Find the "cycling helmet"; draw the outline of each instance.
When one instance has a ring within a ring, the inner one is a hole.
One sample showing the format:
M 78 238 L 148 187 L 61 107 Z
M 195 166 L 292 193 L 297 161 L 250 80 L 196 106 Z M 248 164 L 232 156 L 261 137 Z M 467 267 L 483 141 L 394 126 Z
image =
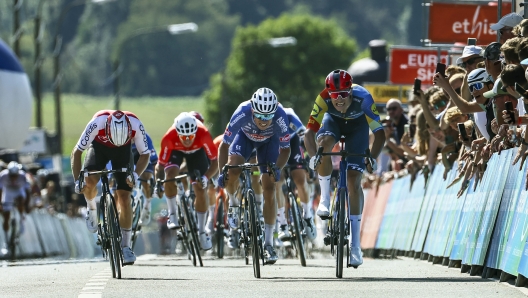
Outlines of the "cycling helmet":
M 204 119 L 202 115 L 198 112 L 194 111 L 192 111 L 188 113 L 192 114 L 191 115 L 201 122 L 204 123 Z
M 197 123 L 197 119 L 190 114 L 191 113 L 184 112 L 180 114 L 174 119 L 174 124 L 175 128 L 179 135 L 186 136 L 190 135 L 194 135 L 197 131 L 198 127 Z
M 478 68 L 470 72 L 468 76 L 468 83 L 469 85 L 477 83 L 480 83 L 493 82 L 493 81 L 492 77 L 488 74 L 486 70 L 482 68 Z
M 119 110 L 117 110 L 110 114 L 107 118 L 105 130 L 106 135 L 111 144 L 118 147 L 124 145 L 129 142 L 132 136 L 132 129 L 130 121 L 127 115 Z
M 325 81 L 326 88 L 330 91 L 342 90 L 345 89 L 350 88 L 352 87 L 353 79 L 351 75 L 346 71 L 345 70 L 337 69 L 328 74 Z
M 278 102 L 277 97 L 271 89 L 263 87 L 265 88 L 259 88 L 253 95 L 251 99 L 251 106 L 253 111 L 258 113 L 265 114 L 271 114 L 275 113 L 278 107 Z
M 11 161 L 8 165 L 7 167 L 9 175 L 17 175 L 21 169 L 22 168 L 21 165 L 14 161 Z

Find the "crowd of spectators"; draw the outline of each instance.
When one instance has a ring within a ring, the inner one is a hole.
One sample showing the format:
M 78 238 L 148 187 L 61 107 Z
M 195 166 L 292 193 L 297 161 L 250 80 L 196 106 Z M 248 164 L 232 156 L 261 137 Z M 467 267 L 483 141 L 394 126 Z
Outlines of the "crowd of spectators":
M 469 184 L 470 179 L 475 178 L 474 187 L 481 180 L 487 164 L 492 155 L 508 148 L 519 147 L 513 163 L 524 162 L 528 148 L 528 136 L 525 132 L 525 128 L 528 123 L 528 117 L 525 113 L 528 106 L 528 76 L 528 21 L 513 12 L 500 19 L 498 23 L 490 25 L 492 29 L 500 33 L 500 42 L 494 42 L 482 47 L 471 45 L 466 46 L 454 65 L 449 66 L 444 74 L 436 73 L 432 82 L 422 82 L 432 87 L 411 93 L 408 104 L 408 113 L 404 112 L 403 103 L 396 99 L 389 100 L 386 105 L 387 117 L 382 122 L 387 139 L 386 145 L 378 161 L 379 166 L 377 174 L 366 178 L 367 184 L 390 180 L 404 174 L 410 173 L 413 180 L 419 172 L 427 177 L 441 161 L 444 167 L 444 180 L 453 166 L 458 165 L 458 175 L 452 183 L 462 180 L 458 195 L 462 195 Z

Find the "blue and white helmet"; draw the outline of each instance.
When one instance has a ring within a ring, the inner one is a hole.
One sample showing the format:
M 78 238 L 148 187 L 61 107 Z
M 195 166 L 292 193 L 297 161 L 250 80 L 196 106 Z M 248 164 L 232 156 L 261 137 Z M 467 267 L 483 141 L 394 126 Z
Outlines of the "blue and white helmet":
M 19 172 L 22 168 L 22 166 L 16 162 L 15 161 L 11 161 L 8 165 L 7 167 L 9 175 L 15 175 L 19 174 Z
M 251 99 L 251 105 L 253 111 L 261 114 L 270 114 L 275 113 L 278 107 L 278 102 L 277 97 L 271 89 L 263 87 L 265 88 L 259 88 L 253 95 Z
M 485 69 L 481 68 L 477 68 L 469 73 L 468 78 L 468 84 L 471 85 L 476 83 L 480 83 L 493 82 L 493 78 L 489 75 Z

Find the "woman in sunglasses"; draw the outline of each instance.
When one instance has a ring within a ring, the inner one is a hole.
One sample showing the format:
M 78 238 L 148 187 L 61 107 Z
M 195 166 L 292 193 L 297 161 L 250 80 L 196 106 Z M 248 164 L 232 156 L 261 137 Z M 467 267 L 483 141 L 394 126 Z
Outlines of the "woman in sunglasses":
M 369 145 L 369 126 L 375 137 L 371 150 L 371 157 L 368 161 L 360 157 L 347 157 L 347 182 L 349 194 L 350 228 L 350 236 L 349 241 L 350 253 L 349 264 L 356 267 L 363 263 L 362 255 L 360 247 L 360 224 L 364 197 L 361 187 L 362 174 L 368 164 L 367 170 L 371 173 L 376 170 L 376 159 L 380 153 L 385 143 L 385 134 L 372 96 L 366 89 L 358 85 L 354 85 L 352 77 L 347 71 L 338 69 L 331 72 L 326 78 L 325 83 L 326 87 L 316 99 L 307 127 L 307 131 L 305 135 L 305 146 L 311 158 L 309 167 L 313 169 L 317 168 L 321 190 L 321 198 L 317 212 L 318 217 L 329 217 L 330 193 L 330 179 L 333 168 L 330 156 L 324 156 L 320 166 L 315 165 L 315 158 L 317 147 L 322 146 L 325 152 L 330 152 L 341 136 L 345 136 L 345 149 L 351 153 L 364 154 Z
M 163 137 L 161 143 L 161 150 L 158 163 L 156 167 L 156 178 L 161 179 L 172 179 L 180 174 L 180 167 L 185 157 L 188 171 L 192 181 L 196 181 L 193 186 L 196 197 L 195 206 L 197 213 L 200 246 L 202 250 L 209 250 L 212 246 L 211 237 L 206 233 L 205 229 L 206 213 L 210 202 L 206 198 L 206 191 L 209 179 L 215 175 L 218 169 L 217 156 L 216 148 L 212 138 L 207 128 L 190 113 L 184 112 L 175 117 L 174 123 Z M 176 183 L 174 181 L 164 183 L 164 190 L 166 195 L 169 214 L 167 225 L 168 229 L 176 229 L 180 227 L 178 220 L 177 213 L 178 209 L 176 201 L 177 191 Z M 197 169 L 202 176 L 197 178 L 194 173 Z M 160 198 L 163 194 L 158 194 Z
M 263 213 L 265 225 L 264 256 L 266 264 L 274 264 L 278 258 L 273 246 L 273 236 L 277 215 L 275 208 L 275 184 L 280 178 L 281 169 L 286 165 L 290 155 L 290 143 L 289 120 L 283 108 L 278 102 L 277 97 L 270 88 L 259 88 L 253 95 L 251 99 L 240 104 L 234 113 L 224 133 L 223 141 L 218 150 L 219 154 L 219 168 L 222 169 L 226 164 L 233 165 L 241 165 L 249 159 L 254 149 L 256 149 L 258 163 L 270 163 L 275 164 L 271 169 L 265 166 L 260 168 L 263 193 L 264 198 Z M 218 178 L 218 185 L 225 188 L 229 198 L 228 223 L 231 229 L 231 234 L 237 232 L 240 201 L 234 194 L 239 183 L 240 169 L 229 169 L 227 180 L 221 172 Z

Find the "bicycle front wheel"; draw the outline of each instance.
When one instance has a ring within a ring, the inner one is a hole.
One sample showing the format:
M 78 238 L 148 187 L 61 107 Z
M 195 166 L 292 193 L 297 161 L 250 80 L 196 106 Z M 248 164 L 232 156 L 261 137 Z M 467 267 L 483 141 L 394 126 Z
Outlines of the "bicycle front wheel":
M 306 265 L 306 257 L 303 238 L 302 237 L 302 231 L 301 227 L 299 207 L 295 198 L 291 192 L 288 195 L 290 203 L 290 211 L 292 214 L 294 233 L 295 244 L 297 251 L 301 264 L 304 268 Z
M 343 257 L 346 231 L 345 230 L 345 213 L 346 215 L 345 207 L 346 193 L 344 188 L 341 188 L 339 192 L 339 199 L 337 212 L 338 212 L 337 216 L 338 220 L 338 231 L 336 231 L 338 234 L 338 239 L 336 259 L 336 277 L 342 278 L 343 268 Z
M 136 241 L 137 237 L 141 229 L 141 225 L 139 223 L 141 215 L 142 207 L 142 198 L 140 198 L 137 203 L 134 204 L 133 213 L 132 227 L 131 246 L 131 247 L 133 251 L 136 243 Z M 134 198 L 131 199 L 134 200 Z
M 194 252 L 198 260 L 201 267 L 203 267 L 203 264 L 202 259 L 200 253 L 200 245 L 198 240 L 197 227 L 194 218 L 191 213 L 189 209 L 189 205 L 187 203 L 187 198 L 183 197 L 181 199 L 187 226 L 188 224 L 188 232 L 190 233 L 192 241 L 191 246 L 193 246 L 194 250 Z
M 255 198 L 253 193 L 250 189 L 247 194 L 249 205 L 249 213 L 250 211 L 249 217 L 251 233 L 252 258 L 254 273 L 255 278 L 260 278 L 260 258 L 262 251 L 260 235 L 261 230 L 257 223 L 260 219 L 257 216 Z
M 105 204 L 107 224 L 107 228 L 109 232 L 109 239 L 110 243 L 109 252 L 111 263 L 113 275 L 114 278 L 121 279 L 121 269 L 122 265 L 121 250 L 121 233 L 116 210 L 114 203 L 110 195 L 107 195 Z
M 224 254 L 224 207 L 223 196 L 218 202 L 216 216 L 216 230 L 215 234 L 217 249 L 217 257 L 219 258 L 223 258 Z
M 11 260 L 14 261 L 16 260 L 16 254 L 17 234 L 17 222 L 15 218 L 12 218 L 11 221 L 10 225 L 11 231 L 9 242 L 9 252 Z

